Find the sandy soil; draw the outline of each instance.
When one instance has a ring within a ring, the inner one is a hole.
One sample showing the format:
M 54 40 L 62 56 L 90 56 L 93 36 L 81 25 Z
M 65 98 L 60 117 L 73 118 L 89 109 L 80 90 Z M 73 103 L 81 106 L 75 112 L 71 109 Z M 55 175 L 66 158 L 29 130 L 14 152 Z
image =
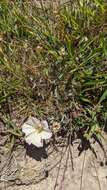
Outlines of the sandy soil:
M 107 151 L 107 145 L 103 141 L 104 147 L 97 143 L 92 143 L 91 151 L 89 148 L 81 152 L 80 151 L 81 149 L 79 145 L 80 140 L 74 141 L 72 146 L 65 147 L 61 146 L 57 147 L 57 151 L 51 148 L 48 151 L 49 156 L 47 156 L 47 152 L 45 148 L 41 149 L 38 149 L 32 146 L 28 147 L 19 147 L 18 151 L 14 151 L 10 159 L 3 158 L 2 163 L 4 163 L 4 167 L 2 167 L 0 189 L 3 190 L 46 190 L 44 189 L 51 190 L 104 190 L 107 185 L 107 161 L 106 157 Z

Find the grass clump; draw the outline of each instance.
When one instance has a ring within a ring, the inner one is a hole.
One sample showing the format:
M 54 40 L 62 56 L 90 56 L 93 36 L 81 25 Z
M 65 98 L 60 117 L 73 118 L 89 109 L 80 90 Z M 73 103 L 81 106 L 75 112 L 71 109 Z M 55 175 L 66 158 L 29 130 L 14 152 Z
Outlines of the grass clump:
M 16 111 L 15 118 L 18 115 L 22 115 L 25 117 L 31 114 L 37 115 L 40 117 L 46 117 L 51 120 L 52 116 L 56 120 L 60 121 L 63 129 L 71 132 L 72 130 L 76 135 L 80 130 L 87 139 L 88 139 L 95 135 L 98 137 L 102 136 L 102 131 L 106 130 L 107 110 L 106 112 L 107 104 L 106 100 L 107 94 L 107 15 L 107 5 L 105 1 L 98 0 L 84 1 L 79 1 L 75 0 L 57 8 L 57 11 L 54 11 L 53 7 L 46 8 L 44 7 L 38 8 L 35 3 L 18 1 L 1 1 L 0 6 L 0 86 L 0 92 L 1 120 L 5 123 L 12 120 L 14 111 Z M 13 132 L 11 135 L 15 135 Z M 11 129 L 15 130 L 14 127 Z

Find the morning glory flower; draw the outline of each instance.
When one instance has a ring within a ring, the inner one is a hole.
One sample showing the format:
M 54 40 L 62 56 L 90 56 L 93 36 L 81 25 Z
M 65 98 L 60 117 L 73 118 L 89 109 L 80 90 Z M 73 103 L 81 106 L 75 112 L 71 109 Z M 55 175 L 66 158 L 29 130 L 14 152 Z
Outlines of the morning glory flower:
M 25 139 L 26 143 L 28 143 L 30 145 L 32 144 L 36 146 L 37 147 L 43 147 L 43 140 L 50 139 L 52 135 L 52 133 L 50 129 L 49 128 L 47 121 L 45 120 L 40 121 L 40 120 L 34 117 L 32 117 L 30 116 L 26 122 L 22 125 L 22 131 L 25 135 Z

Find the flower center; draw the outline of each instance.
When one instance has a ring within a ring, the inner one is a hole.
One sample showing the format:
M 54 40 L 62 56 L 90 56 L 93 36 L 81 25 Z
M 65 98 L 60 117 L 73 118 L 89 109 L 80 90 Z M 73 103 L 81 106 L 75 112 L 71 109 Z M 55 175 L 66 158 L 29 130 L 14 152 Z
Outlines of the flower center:
M 42 133 L 40 132 L 44 131 L 44 129 L 42 125 L 38 126 L 35 127 L 37 133 Z

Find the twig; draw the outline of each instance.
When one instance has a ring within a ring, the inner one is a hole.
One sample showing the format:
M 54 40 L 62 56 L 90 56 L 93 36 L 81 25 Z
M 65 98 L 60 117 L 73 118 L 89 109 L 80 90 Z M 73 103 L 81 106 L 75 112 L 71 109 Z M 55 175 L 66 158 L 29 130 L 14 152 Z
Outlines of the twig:
M 85 150 L 84 155 L 82 167 L 81 175 L 80 186 L 80 190 L 82 190 L 83 178 L 84 171 L 85 161 L 86 152 Z
M 65 175 L 67 168 L 69 157 L 69 151 L 68 149 L 67 156 L 65 164 L 62 178 L 61 183 L 59 190 L 62 190 L 63 180 L 64 182 Z
M 54 190 L 56 190 L 57 183 L 59 175 L 60 170 L 63 157 L 67 150 L 68 146 L 66 146 L 64 153 L 63 151 L 60 159 L 60 163 L 59 161 L 60 164 L 59 165 L 57 174 L 55 183 L 54 188 Z
M 94 160 L 93 161 L 93 162 L 95 170 L 97 177 L 98 184 L 99 186 L 99 190 L 101 190 L 101 186 L 98 174 L 97 168 L 96 168 Z

